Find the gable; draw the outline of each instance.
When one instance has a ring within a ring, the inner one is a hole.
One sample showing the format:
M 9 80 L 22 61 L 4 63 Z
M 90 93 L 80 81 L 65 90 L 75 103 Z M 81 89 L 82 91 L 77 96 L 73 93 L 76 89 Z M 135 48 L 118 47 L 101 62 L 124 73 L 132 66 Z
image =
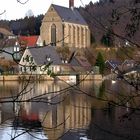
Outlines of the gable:
M 43 46 L 43 42 L 40 36 L 39 36 L 36 43 L 38 47 L 39 46 Z
M 118 61 L 112 60 L 107 60 L 105 63 L 107 68 L 113 68 L 114 69 L 120 65 L 122 64 Z
M 58 13 L 53 6 L 54 5 L 51 5 L 44 17 L 43 20 L 43 22 L 51 22 L 62 21 L 61 17 L 58 15 Z
M 33 57 L 32 54 L 31 54 L 29 49 L 27 48 L 24 52 L 24 53 L 19 63 L 20 65 L 27 66 L 31 65 L 31 63 L 26 61 L 27 60 L 24 61 L 25 58 L 27 58 L 27 54 L 30 58 Z M 36 66 L 36 63 L 34 59 L 33 58 L 33 62 Z

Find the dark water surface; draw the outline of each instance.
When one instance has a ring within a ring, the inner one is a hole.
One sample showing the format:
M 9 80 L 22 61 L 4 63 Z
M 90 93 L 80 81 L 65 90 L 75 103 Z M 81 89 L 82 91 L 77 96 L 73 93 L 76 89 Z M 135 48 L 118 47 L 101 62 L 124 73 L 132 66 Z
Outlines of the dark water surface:
M 74 84 L 70 83 L 46 81 L 47 82 L 27 82 L 23 83 L 13 82 L 0 82 L 0 120 L 1 124 L 0 129 L 0 140 L 34 140 L 39 139 L 43 140 L 47 139 L 52 140 L 56 139 L 67 140 L 110 140 L 140 140 L 140 112 L 139 108 L 140 102 L 139 93 L 137 92 L 131 87 L 124 83 L 120 81 L 112 84 L 111 81 L 99 82 L 101 81 L 86 81 L 81 83 L 77 86 L 74 86 Z

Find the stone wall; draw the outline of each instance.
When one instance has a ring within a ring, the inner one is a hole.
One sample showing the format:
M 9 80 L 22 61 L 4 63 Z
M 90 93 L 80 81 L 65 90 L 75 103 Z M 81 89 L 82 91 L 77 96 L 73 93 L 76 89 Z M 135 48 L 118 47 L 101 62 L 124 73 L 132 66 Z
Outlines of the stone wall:
M 87 80 L 102 80 L 103 79 L 102 75 L 98 74 L 99 75 L 80 75 L 80 80 L 84 79 Z
M 18 75 L 14 75 L 2 76 L 1 74 L 0 79 L 0 81 L 18 81 L 19 78 Z
M 47 75 L 12 75 L 4 76 L 6 75 L 2 76 L 1 74 L 0 79 L 0 81 L 16 81 L 29 80 L 30 77 L 30 80 L 41 80 L 39 81 L 43 80 L 41 81 L 46 80 L 52 80 L 50 81 L 57 80 L 61 80 L 66 82 L 67 81 L 72 81 L 76 80 L 76 75 L 74 76 L 75 75 L 71 76 L 67 75 L 61 76 L 57 76 L 54 80 L 54 78 Z M 100 80 L 104 79 L 102 77 L 102 75 L 79 75 L 79 79 L 77 80 L 84 80 L 82 79 L 87 80 Z

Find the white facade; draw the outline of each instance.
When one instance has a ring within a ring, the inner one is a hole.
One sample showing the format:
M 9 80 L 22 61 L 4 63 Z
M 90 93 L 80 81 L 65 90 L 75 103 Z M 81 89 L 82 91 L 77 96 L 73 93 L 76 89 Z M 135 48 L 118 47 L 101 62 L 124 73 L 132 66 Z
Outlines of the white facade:
M 26 49 L 19 63 L 19 73 L 22 74 L 47 74 L 49 75 L 51 73 L 58 73 L 62 70 L 61 69 L 60 65 L 54 65 L 50 64 L 48 67 L 48 64 L 42 64 L 38 65 L 35 61 L 32 55 L 33 54 L 31 54 L 29 49 Z M 51 58 L 50 61 L 51 63 Z

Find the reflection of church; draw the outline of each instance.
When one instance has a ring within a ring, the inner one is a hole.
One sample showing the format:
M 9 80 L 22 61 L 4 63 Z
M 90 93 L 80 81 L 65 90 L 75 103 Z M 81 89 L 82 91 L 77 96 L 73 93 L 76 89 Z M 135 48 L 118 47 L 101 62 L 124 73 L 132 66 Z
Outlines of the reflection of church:
M 52 110 L 46 113 L 45 112 L 41 114 L 40 115 L 40 120 L 44 120 L 43 123 L 42 124 L 44 128 L 45 133 L 46 133 L 48 138 L 51 139 L 56 139 L 61 136 L 67 131 L 70 130 L 74 130 L 76 133 L 76 130 L 80 131 L 81 130 L 86 130 L 90 122 L 91 118 L 91 105 L 87 98 L 87 96 L 83 95 L 79 94 L 81 95 L 75 94 L 76 95 L 71 94 L 71 95 L 67 97 L 67 99 L 63 102 L 59 104 L 53 106 Z M 44 118 L 44 116 L 46 116 L 45 119 Z
M 24 102 L 24 100 L 28 100 L 32 97 L 36 97 L 39 95 L 46 93 L 46 95 L 44 99 L 44 101 L 48 101 L 52 103 L 55 103 L 61 101 L 61 102 L 56 104 L 50 105 L 49 103 L 45 103 L 23 102 L 15 102 L 15 104 L 11 103 L 5 104 L 1 104 L 0 117 L 0 121 L 3 122 L 6 120 L 9 120 L 9 115 L 11 119 L 18 115 L 18 119 L 12 124 L 15 125 L 15 128 L 18 127 L 32 128 L 32 124 L 36 129 L 42 129 L 42 125 L 44 130 L 44 131 L 43 135 L 45 133 L 49 139 L 55 139 L 62 135 L 62 134 L 68 130 L 75 130 L 75 131 L 80 129 L 85 130 L 89 124 L 91 119 L 91 104 L 88 99 L 86 95 L 78 94 L 74 91 L 73 90 L 69 93 L 68 91 L 62 90 L 68 86 L 63 82 L 58 82 L 58 83 L 50 81 L 51 82 L 45 81 L 47 82 L 37 83 L 35 86 L 35 83 L 29 83 L 27 87 L 25 89 L 25 84 L 21 83 L 19 84 L 21 85 L 16 84 L 16 86 L 19 86 L 19 91 L 16 91 L 16 93 L 20 93 L 22 90 L 22 96 L 20 96 L 19 101 L 21 98 Z M 87 89 L 84 90 L 89 90 L 89 85 L 85 85 Z M 11 90 L 9 90 L 9 95 L 13 89 L 13 85 Z M 62 91 L 60 92 L 54 92 L 56 91 Z M 25 136 L 26 138 L 26 135 L 22 135 Z
M 75 47 L 82 48 L 89 47 L 90 45 L 90 32 L 87 24 L 76 8 L 74 8 L 74 0 L 69 0 L 69 8 L 64 7 L 52 4 L 47 12 L 44 17 L 40 30 L 40 34 L 42 39 L 45 44 L 52 43 L 53 45 L 60 46 L 66 45 L 70 47 Z
M 51 105 L 47 103 L 39 105 L 40 104 L 28 103 L 29 102 L 22 103 L 22 110 L 21 114 L 23 119 L 29 120 L 32 119 L 32 121 L 37 120 L 41 122 L 45 133 L 49 139 L 56 139 L 64 133 L 65 131 L 70 130 L 85 130 L 88 126 L 90 122 L 91 118 L 91 104 L 88 99 L 88 96 L 80 94 L 76 94 L 76 93 L 77 92 L 72 90 L 69 94 L 68 90 L 66 94 L 62 92 L 61 94 L 58 92 L 55 93 L 55 91 L 59 91 L 63 90 L 66 85 L 65 84 L 60 82 L 56 83 L 51 81 L 50 82 L 46 81 L 48 82 L 43 82 L 42 84 L 38 84 L 32 89 L 32 84 L 31 84 L 26 88 L 25 93 L 29 90 L 29 94 L 23 94 L 22 99 L 26 100 L 32 98 L 30 97 L 35 97 L 42 94 L 47 93 L 45 97 L 47 98 L 44 98 L 49 100 L 45 100 L 51 103 L 57 103 L 58 101 L 58 104 Z M 89 90 L 89 86 L 87 85 L 85 90 Z M 21 87 L 21 91 L 23 89 L 22 85 Z M 40 111 L 43 109 L 45 111 Z M 71 94 L 74 92 L 75 94 Z M 35 110 L 34 111 L 34 112 L 31 111 Z

